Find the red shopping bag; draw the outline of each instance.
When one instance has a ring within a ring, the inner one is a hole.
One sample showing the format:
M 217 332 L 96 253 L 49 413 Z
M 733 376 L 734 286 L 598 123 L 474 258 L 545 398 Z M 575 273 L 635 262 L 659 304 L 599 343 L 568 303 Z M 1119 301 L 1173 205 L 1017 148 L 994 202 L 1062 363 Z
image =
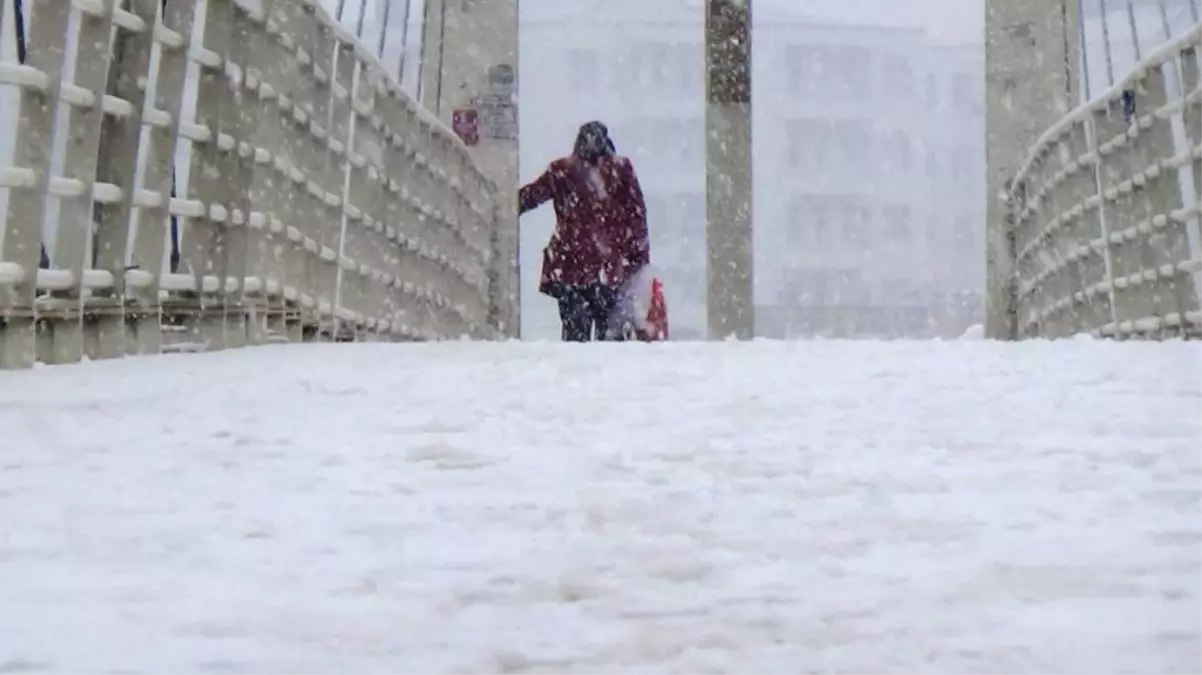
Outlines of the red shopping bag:
M 669 340 L 668 318 L 665 298 L 662 281 L 657 277 L 653 277 L 651 281 L 650 300 L 643 326 L 635 331 L 640 340 L 650 342 Z

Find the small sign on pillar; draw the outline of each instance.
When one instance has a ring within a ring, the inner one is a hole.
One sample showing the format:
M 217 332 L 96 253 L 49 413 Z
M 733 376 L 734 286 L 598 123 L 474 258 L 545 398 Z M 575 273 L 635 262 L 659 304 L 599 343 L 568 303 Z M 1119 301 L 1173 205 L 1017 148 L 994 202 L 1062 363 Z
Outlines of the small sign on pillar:
M 478 111 L 474 108 L 461 108 L 453 111 L 452 118 L 452 129 L 467 146 L 474 146 L 478 144 L 479 140 L 479 118 Z
M 518 119 L 515 99 L 517 91 L 516 72 L 513 66 L 508 64 L 499 64 L 487 69 L 487 91 L 476 101 L 482 113 L 482 136 L 490 140 L 515 141 L 518 136 Z

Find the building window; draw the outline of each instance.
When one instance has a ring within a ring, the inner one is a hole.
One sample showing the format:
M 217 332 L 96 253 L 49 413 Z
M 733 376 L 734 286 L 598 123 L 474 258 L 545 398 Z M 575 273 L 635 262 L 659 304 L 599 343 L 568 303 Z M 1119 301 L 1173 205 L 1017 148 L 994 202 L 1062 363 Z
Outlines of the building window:
M 839 73 L 838 80 L 830 83 L 832 99 L 841 102 L 864 102 L 870 99 L 873 91 L 873 78 L 871 53 L 866 48 L 854 46 L 847 46 L 832 49 L 832 58 Z
M 685 258 L 692 253 L 693 245 L 704 241 L 705 221 L 704 206 L 700 193 L 683 192 L 663 195 L 662 202 L 662 211 L 656 215 L 663 220 L 659 223 L 665 235 L 665 243 L 676 250 L 679 258 Z
M 882 78 L 885 91 L 889 96 L 910 96 L 915 95 L 913 78 L 914 78 L 913 66 L 909 58 L 901 56 L 887 56 L 884 60 L 882 67 Z
M 677 194 L 676 203 L 685 241 L 703 240 L 706 227 L 706 206 L 702 194 L 692 192 Z
M 804 249 L 830 250 L 841 247 L 861 249 L 868 240 L 871 221 L 868 207 L 856 198 L 832 195 L 808 195 L 791 198 L 786 209 L 786 245 L 791 248 Z
M 788 269 L 781 276 L 781 290 L 778 296 L 778 303 L 784 306 L 816 306 L 844 304 L 856 301 L 864 296 L 861 276 L 858 270 L 850 269 L 816 268 L 818 269 Z
M 805 120 L 788 120 L 786 124 L 785 131 L 786 139 L 785 148 L 788 166 L 795 168 L 802 168 L 806 155 L 805 150 L 809 144 L 809 129 Z
M 611 129 L 611 136 L 618 154 L 638 159 L 643 157 L 646 151 L 646 139 L 649 135 L 646 130 L 646 121 L 641 119 L 634 119 L 622 124 L 620 128 Z
M 947 217 L 933 216 L 929 227 L 926 232 L 926 239 L 927 253 L 935 263 L 941 268 L 945 266 L 950 258 L 945 245 L 949 237 L 949 231 L 953 225 Z
M 940 182 L 941 178 L 941 170 L 942 168 L 939 155 L 935 150 L 928 149 L 926 153 L 925 164 L 926 175 L 929 183 L 936 184 Z
M 698 117 L 641 117 L 624 122 L 621 129 L 613 134 L 614 143 L 620 154 L 627 154 L 666 168 L 691 168 L 701 163 L 704 157 L 704 132 L 702 119 Z
M 798 98 L 803 99 L 811 97 L 814 93 L 816 76 L 820 54 L 817 47 L 806 45 L 789 45 L 785 51 L 786 69 L 789 88 Z
M 790 249 L 800 249 L 808 247 L 816 240 L 812 224 L 812 218 L 815 206 L 813 197 L 807 196 L 796 196 L 789 199 L 785 208 L 784 228 L 785 234 L 785 244 Z
M 863 248 L 868 242 L 871 228 L 871 215 L 869 207 L 854 198 L 844 203 L 841 222 L 842 239 L 847 247 L 859 249 Z
M 867 48 L 856 46 L 803 45 L 792 45 L 786 49 L 786 65 L 790 89 L 798 99 L 814 102 L 863 102 L 871 98 L 873 87 L 873 73 L 871 53 Z
M 790 89 L 798 100 L 817 102 L 846 99 L 847 94 L 844 88 L 846 71 L 856 65 L 844 63 L 845 54 L 840 53 L 840 48 L 820 45 L 793 45 L 786 48 L 786 65 Z
M 925 97 L 928 110 L 934 110 L 939 108 L 939 93 L 938 78 L 933 74 L 929 74 L 926 79 L 926 90 Z
M 671 222 L 666 218 L 668 211 L 666 198 L 662 193 L 648 192 L 643 195 L 646 209 L 646 216 L 649 230 L 653 239 L 657 241 L 672 241 Z
M 952 80 L 952 101 L 957 110 L 976 113 L 980 111 L 981 103 L 975 87 L 973 77 L 966 73 L 957 73 Z
M 805 119 L 786 122 L 786 151 L 789 165 L 809 174 L 816 174 L 832 172 L 857 172 L 867 170 L 872 156 L 871 125 L 867 120 L 842 119 Z
M 699 78 L 704 70 L 703 56 L 699 43 L 646 42 L 627 45 L 622 49 L 613 77 L 613 89 L 626 94 L 650 91 L 661 94 L 668 92 L 675 94 L 693 93 L 700 82 Z
M 688 167 L 704 162 L 705 132 L 701 118 L 686 118 L 671 121 L 676 128 L 672 136 L 678 139 L 680 147 L 679 155 L 682 166 Z
M 952 240 L 955 248 L 960 252 L 971 252 L 981 238 L 980 234 L 983 232 L 983 228 L 974 227 L 974 223 L 971 218 L 964 216 L 957 216 L 952 222 Z
M 885 160 L 894 171 L 907 171 L 911 169 L 913 161 L 913 150 L 910 137 L 902 130 L 895 130 L 887 133 L 885 144 Z
M 636 47 L 620 50 L 612 76 L 612 89 L 620 94 L 629 96 L 638 94 L 642 89 L 642 70 L 643 64 Z
M 975 184 L 980 178 L 979 172 L 982 167 L 976 165 L 973 160 L 973 153 L 969 148 L 962 146 L 954 149 L 950 154 L 949 168 L 952 173 L 952 180 L 962 186 L 966 187 Z
M 669 62 L 669 45 L 661 43 L 649 43 L 638 46 L 639 58 L 643 66 L 644 85 L 654 90 L 660 90 L 665 84 L 668 78 L 668 71 L 671 66 Z
M 695 43 L 682 43 L 674 46 L 672 50 L 672 58 L 675 68 L 675 87 L 682 93 L 693 93 L 697 88 L 700 74 L 705 70 L 704 57 L 700 45 Z
M 887 239 L 894 243 L 905 243 L 910 241 L 911 235 L 911 210 L 908 206 L 899 205 L 885 207 L 882 214 L 883 225 Z
M 845 119 L 834 121 L 831 132 L 828 136 L 834 146 L 834 165 L 843 171 L 858 172 L 867 170 L 871 151 L 871 124 L 865 120 L 853 120 Z
M 778 300 L 779 304 L 786 306 L 809 305 L 824 304 L 827 294 L 828 270 L 820 269 L 787 269 L 782 275 L 781 291 Z
M 578 92 L 595 91 L 600 85 L 600 72 L 597 55 L 595 51 L 572 50 L 568 56 L 569 79 L 574 90 Z

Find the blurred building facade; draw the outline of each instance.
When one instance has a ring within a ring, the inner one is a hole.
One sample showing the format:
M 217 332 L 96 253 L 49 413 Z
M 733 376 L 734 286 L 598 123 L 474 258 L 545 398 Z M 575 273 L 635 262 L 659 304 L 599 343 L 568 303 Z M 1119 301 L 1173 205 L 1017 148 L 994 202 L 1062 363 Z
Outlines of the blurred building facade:
M 803 3 L 760 1 L 754 6 L 753 56 L 757 335 L 776 338 L 835 337 L 954 336 L 981 318 L 984 272 L 982 51 L 979 45 L 937 44 L 919 29 L 826 23 L 805 17 Z M 620 152 L 633 158 L 647 196 L 654 263 L 664 272 L 674 339 L 704 338 L 706 283 L 704 165 L 703 3 L 699 0 L 650 3 L 633 0 L 558 3 L 522 14 L 522 90 L 522 177 L 528 181 L 552 159 L 569 151 L 576 126 L 592 118 L 608 122 Z M 541 248 L 550 232 L 552 217 L 547 212 L 523 222 L 524 297 L 534 298 Z M 559 331 L 553 303 L 525 310 L 525 335 L 552 337 Z

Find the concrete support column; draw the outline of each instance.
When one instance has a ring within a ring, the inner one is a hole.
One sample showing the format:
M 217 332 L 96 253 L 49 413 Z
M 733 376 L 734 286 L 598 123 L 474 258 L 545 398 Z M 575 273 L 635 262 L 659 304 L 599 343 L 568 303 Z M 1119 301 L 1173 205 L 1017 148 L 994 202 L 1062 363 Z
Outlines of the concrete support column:
M 986 190 L 987 198 L 986 229 L 986 336 L 993 339 L 1015 339 L 1017 332 L 1013 285 L 1015 250 L 1011 234 L 1010 211 L 1005 198 L 1011 181 L 1037 137 L 1075 107 L 1080 99 L 1080 22 L 1078 0 L 986 0 L 985 16 Z
M 708 332 L 710 340 L 751 339 L 754 335 L 752 183 L 751 56 L 751 0 L 708 0 L 706 19 L 707 108 L 706 113 L 707 275 Z
M 425 0 L 420 90 L 420 101 L 450 127 L 455 110 L 475 110 L 478 122 L 478 142 L 470 148 L 472 160 L 485 176 L 496 185 L 500 201 L 496 206 L 497 217 L 492 239 L 493 263 L 490 268 L 492 314 L 494 327 L 505 338 L 520 338 L 520 313 L 517 203 L 519 142 L 517 120 L 519 55 L 518 50 L 518 0 Z

